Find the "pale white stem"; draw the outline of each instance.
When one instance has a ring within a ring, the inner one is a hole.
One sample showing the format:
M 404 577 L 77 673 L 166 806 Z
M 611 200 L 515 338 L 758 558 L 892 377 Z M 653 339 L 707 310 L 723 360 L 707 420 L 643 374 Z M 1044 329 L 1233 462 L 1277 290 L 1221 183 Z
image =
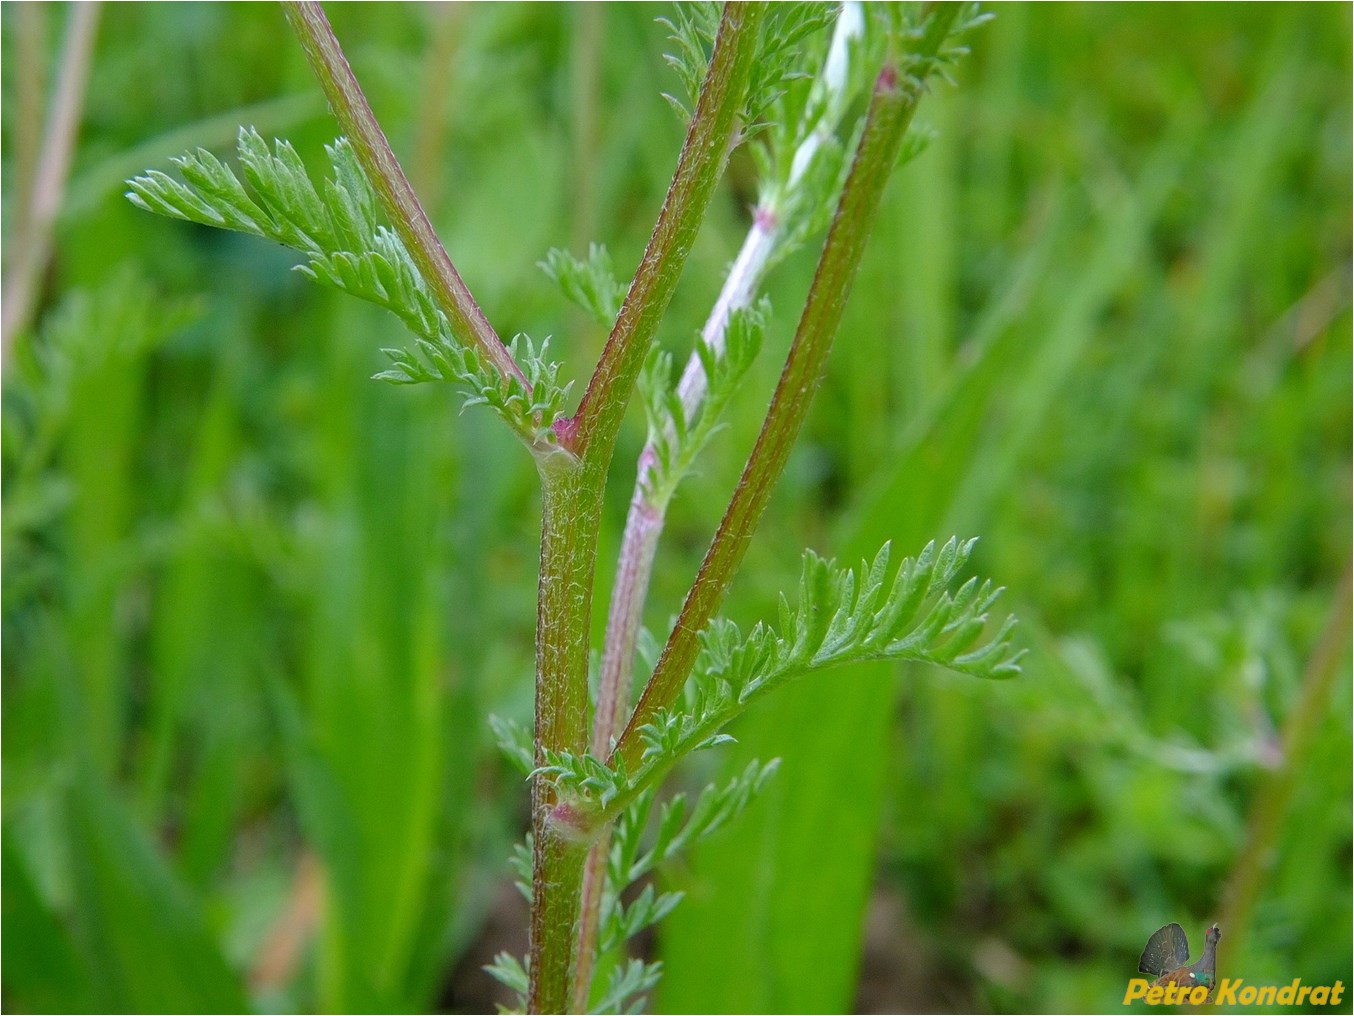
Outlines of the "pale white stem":
M 759 208 L 741 249 L 730 269 L 722 290 L 702 331 L 701 341 L 718 355 L 723 355 L 725 337 L 730 317 L 735 310 L 749 306 L 771 255 L 774 251 L 780 233 L 778 217 L 774 211 Z M 678 394 L 687 417 L 691 419 L 703 400 L 707 390 L 707 379 L 699 356 L 693 352 L 686 365 L 678 387 Z
M 635 648 L 658 542 L 664 525 L 668 493 L 655 500 L 649 480 L 658 455 L 650 441 L 638 457 L 636 482 L 623 534 L 605 638 L 591 748 L 594 755 L 605 759 L 622 729 L 629 704 Z M 784 234 L 780 208 L 775 201 L 757 208 L 752 224 L 698 340 L 721 357 L 731 314 L 752 304 L 764 272 Z M 865 28 L 859 3 L 850 1 L 843 6 L 819 84 L 826 92 L 818 121 L 797 148 L 782 195 L 798 185 L 825 140 L 832 135 L 844 107 L 850 44 Z M 605 879 L 605 863 L 610 844 L 610 833 L 605 831 L 589 853 L 582 890 L 579 993 L 574 1002 L 582 1012 L 594 957 L 598 915 Z M 687 418 L 691 420 L 707 394 L 708 382 L 699 354 L 693 350 L 676 390 Z
M 594 720 L 593 752 L 600 757 L 609 753 L 613 736 L 618 736 L 628 704 L 635 645 L 645 603 L 653 560 L 668 504 L 653 502 L 648 481 L 657 455 L 651 443 L 642 450 L 637 465 L 637 479 L 623 535 L 603 651 L 598 705 Z M 753 222 L 702 331 L 700 340 L 718 356 L 723 353 L 727 328 L 733 311 L 750 306 L 767 266 L 784 232 L 779 207 L 775 202 L 757 208 Z M 795 151 L 784 193 L 797 186 L 823 144 L 835 128 L 845 105 L 850 46 L 864 31 L 864 18 L 860 2 L 844 3 L 818 85 L 826 93 L 816 105 L 822 114 Z M 707 393 L 708 382 L 699 355 L 694 351 L 685 366 L 677 391 L 688 420 L 692 418 Z
M 594 721 L 593 753 L 602 758 L 610 752 L 612 738 L 619 734 L 628 704 L 634 651 L 658 540 L 663 528 L 667 503 L 654 503 L 648 481 L 657 456 L 652 444 L 646 444 L 637 461 L 637 480 L 624 529 L 602 657 L 598 703 Z M 759 211 L 703 330 L 700 340 L 721 355 L 729 319 L 734 310 L 749 306 L 781 232 L 774 216 Z M 677 391 L 689 420 L 704 398 L 708 382 L 698 354 L 691 354 Z
M 844 4 L 837 21 L 827 60 L 817 85 L 823 90 L 823 113 L 808 136 L 797 149 L 793 158 L 786 188 L 791 190 L 798 185 L 824 142 L 831 136 L 841 117 L 847 83 L 851 43 L 862 35 L 864 30 L 864 15 L 860 2 L 849 2 Z
M 657 544 L 664 525 L 664 509 L 650 503 L 647 485 L 638 482 L 631 501 L 624 532 L 602 656 L 598 702 L 594 721 L 592 750 L 595 757 L 604 758 L 610 753 L 612 739 L 619 735 L 628 703 L 630 671 Z M 647 477 L 654 458 L 653 447 L 646 446 L 640 457 L 638 468 L 642 480 Z
M 790 191 L 797 187 L 823 145 L 832 135 L 841 116 L 848 76 L 850 44 L 864 33 L 864 17 L 860 2 L 846 2 L 838 16 L 828 56 L 817 85 L 826 93 L 822 102 L 823 113 L 807 136 L 798 146 L 792 159 L 785 190 Z M 766 266 L 777 245 L 781 230 L 780 209 L 773 205 L 757 208 L 752 226 L 702 332 L 702 341 L 717 354 L 722 354 L 728 322 L 733 311 L 750 305 Z M 704 398 L 707 382 L 700 358 L 694 351 L 686 365 L 677 391 L 688 419 Z M 645 459 L 641 454 L 641 470 Z M 647 478 L 641 471 L 640 480 Z

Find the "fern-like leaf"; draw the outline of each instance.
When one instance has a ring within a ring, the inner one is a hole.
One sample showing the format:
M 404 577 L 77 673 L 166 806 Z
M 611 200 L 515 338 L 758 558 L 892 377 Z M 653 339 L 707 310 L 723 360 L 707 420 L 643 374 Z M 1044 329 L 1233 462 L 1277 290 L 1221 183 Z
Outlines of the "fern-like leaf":
M 1019 673 L 1019 654 L 1010 644 L 1014 622 L 1010 617 L 987 640 L 981 638 L 988 625 L 987 612 L 1003 590 L 972 578 L 953 592 L 947 591 L 977 541 L 952 539 L 939 548 L 930 543 L 916 558 L 906 558 L 889 579 L 890 546 L 886 544 L 871 562 L 863 562 L 858 570 L 845 569 L 809 551 L 804 555 L 798 605 L 793 610 L 782 596 L 780 630 L 758 624 L 745 639 L 729 621 L 711 626 L 703 636 L 703 654 L 696 667 L 697 687 L 727 681 L 744 703 L 765 690 L 797 674 L 865 660 L 901 660 L 932 663 L 981 678 L 1004 678 Z
M 808 64 L 805 51 L 807 44 L 833 22 L 840 4 L 812 2 L 773 5 L 767 17 L 745 104 L 743 138 L 750 138 L 768 126 L 767 118 L 791 81 L 806 76 L 803 69 Z
M 748 88 L 739 119 L 742 123 L 741 140 L 746 140 L 766 126 L 764 119 L 791 80 L 803 75 L 805 43 L 833 21 L 837 4 L 816 2 L 773 5 L 763 26 Z M 678 75 L 684 95 L 663 95 L 685 123 L 690 121 L 714 45 L 720 22 L 720 4 L 708 2 L 680 4 L 672 17 L 657 20 L 668 29 L 673 48 L 664 58 Z
M 129 181 L 128 199 L 145 210 L 213 227 L 230 229 L 269 239 L 303 253 L 308 260 L 297 269 L 316 282 L 376 304 L 396 315 L 417 338 L 412 348 L 383 350 L 394 363 L 375 377 L 392 383 L 450 382 L 463 392 L 466 405 L 489 404 L 530 446 L 553 444 L 553 422 L 562 414 L 569 387 L 559 385 L 559 365 L 546 359 L 547 342 L 538 349 L 520 335 L 508 347 L 527 379 L 499 375 L 451 326 L 398 234 L 378 222 L 376 198 L 349 142 L 342 137 L 326 148 L 331 174 L 318 189 L 290 143 L 277 140 L 271 148 L 253 128 L 240 128 L 237 146 L 243 182 L 231 168 L 203 148 L 173 160 L 183 180 L 153 170 Z
M 602 996 L 592 1007 L 592 1012 L 604 1014 L 642 1013 L 645 994 L 658 984 L 662 973 L 662 963 L 650 963 L 637 959 L 631 959 L 612 970 L 608 978 L 607 987 Z
M 556 752 L 550 749 L 543 749 L 545 765 L 538 767 L 531 772 L 530 777 L 544 777 L 552 783 L 559 797 L 565 800 L 593 802 L 604 808 L 629 787 L 624 768 L 613 769 L 590 754 L 576 755 L 570 752 Z
M 610 256 L 604 245 L 590 244 L 588 260 L 582 261 L 563 250 L 551 249 L 539 266 L 560 289 L 564 296 L 586 311 L 601 325 L 610 327 L 618 316 L 626 291 L 624 286 L 616 279 Z
M 518 1003 L 516 1008 L 511 1010 L 500 1007 L 500 1012 L 525 1012 L 529 981 L 528 965 L 511 954 L 506 952 L 499 952 L 492 963 L 483 967 L 484 971 L 517 995 Z
M 804 556 L 797 606 L 781 598 L 779 626 L 759 623 L 745 636 L 731 620 L 715 619 L 702 634 L 702 646 L 682 708 L 661 710 L 637 732 L 643 745 L 639 766 L 632 774 L 592 757 L 550 756 L 538 772 L 552 779 L 560 795 L 598 822 L 618 817 L 685 755 L 732 740 L 720 730 L 762 695 L 798 676 L 854 662 L 881 660 L 924 662 L 990 680 L 1017 675 L 1022 652 L 1011 643 L 1015 619 L 1008 617 L 989 635 L 989 611 L 1002 590 L 973 578 L 951 592 L 950 587 L 977 541 L 952 539 L 938 548 L 934 542 L 891 572 L 889 544 L 857 570 L 846 569 L 809 551 Z
M 695 346 L 704 376 L 706 391 L 704 397 L 689 407 L 672 381 L 672 355 L 656 348 L 650 353 L 638 385 L 648 420 L 648 442 L 655 456 L 644 479 L 648 501 L 654 505 L 666 505 L 684 476 L 691 470 L 698 455 L 719 428 L 721 415 L 763 345 L 770 304 L 764 297 L 756 305 L 733 309 L 725 330 L 723 351 L 718 353 L 699 337 Z
M 516 721 L 491 714 L 488 721 L 500 750 L 509 761 L 524 775 L 529 775 L 534 768 L 532 733 L 524 725 Z
M 667 93 L 663 95 L 685 124 L 690 121 L 713 48 L 720 20 L 720 5 L 708 0 L 677 5 L 672 18 L 657 19 L 669 32 L 669 41 L 673 43 L 673 51 L 664 55 L 664 60 L 677 73 L 684 95 L 678 96 Z

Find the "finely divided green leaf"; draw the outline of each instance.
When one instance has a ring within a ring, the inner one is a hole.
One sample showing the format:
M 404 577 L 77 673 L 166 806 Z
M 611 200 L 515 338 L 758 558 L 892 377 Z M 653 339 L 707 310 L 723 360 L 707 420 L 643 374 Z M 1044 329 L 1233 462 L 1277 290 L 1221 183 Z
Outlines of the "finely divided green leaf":
M 706 388 L 704 397 L 689 408 L 672 377 L 672 355 L 656 347 L 651 351 L 638 383 L 648 422 L 648 439 L 655 458 L 643 479 L 651 504 L 665 505 L 712 436 L 718 431 L 722 414 L 763 345 L 771 304 L 764 298 L 752 306 L 736 308 L 730 314 L 723 336 L 723 350 L 718 352 L 702 337 L 697 338 L 696 349 Z
M 618 316 L 627 289 L 616 279 L 610 256 L 605 246 L 591 243 L 587 261 L 579 260 L 566 251 L 552 248 L 539 266 L 566 297 L 586 311 L 601 325 L 610 327 Z
M 297 269 L 320 284 L 349 293 L 391 311 L 417 338 L 412 348 L 385 351 L 394 364 L 376 378 L 400 384 L 447 381 L 463 390 L 466 405 L 489 404 L 529 445 L 553 444 L 552 424 L 562 414 L 569 387 L 558 383 L 559 365 L 545 360 L 546 342 L 538 350 L 527 339 L 518 361 L 526 379 L 499 376 L 453 329 L 397 233 L 377 223 L 376 199 L 349 143 L 342 137 L 326 148 L 331 175 L 318 190 L 297 153 L 287 141 L 276 141 L 271 149 L 253 128 L 240 128 L 237 148 L 245 182 L 211 153 L 201 149 L 174 160 L 183 182 L 153 170 L 129 181 L 128 199 L 145 210 L 210 226 L 235 230 L 270 239 L 304 253 L 308 260 Z M 611 291 L 597 283 L 596 301 L 612 298 Z M 519 352 L 518 338 L 508 347 L 515 357 Z M 599 266 L 605 261 L 604 252 L 595 256 Z

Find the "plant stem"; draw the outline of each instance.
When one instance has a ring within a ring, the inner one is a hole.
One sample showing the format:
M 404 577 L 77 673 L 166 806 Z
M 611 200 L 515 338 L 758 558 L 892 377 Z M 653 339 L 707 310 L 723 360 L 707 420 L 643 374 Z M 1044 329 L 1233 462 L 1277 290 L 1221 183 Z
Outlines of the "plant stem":
M 606 757 L 619 730 L 623 711 L 628 707 L 628 695 L 634 649 L 657 545 L 663 526 L 663 512 L 650 504 L 642 480 L 648 469 L 647 461 L 641 456 L 641 482 L 637 483 L 626 522 L 606 633 L 591 751 L 598 758 Z M 609 825 L 590 848 L 585 866 L 580 909 L 579 954 L 573 1007 L 575 1012 L 586 1012 L 588 1008 L 602 900 L 605 892 L 607 863 L 611 842 Z
M 725 6 L 715 46 L 687 136 L 678 169 L 649 242 L 608 340 L 575 417 L 569 422 L 567 447 L 581 454 L 595 441 L 604 450 L 608 461 L 628 402 L 652 339 L 672 297 L 728 154 L 730 141 L 750 76 L 761 22 L 766 12 L 764 3 L 730 3 Z
M 650 440 L 638 457 L 635 484 L 625 526 L 608 616 L 591 750 L 594 757 L 605 758 L 621 731 L 624 714 L 628 711 L 635 647 L 666 511 L 680 474 L 663 491 L 655 490 L 650 483 L 657 452 Z M 785 230 L 780 206 L 785 195 L 783 189 L 776 199 L 765 201 L 754 213 L 753 224 L 731 268 L 699 339 L 719 357 L 723 352 L 726 333 L 732 311 L 749 306 Z M 585 868 L 581 908 L 579 968 L 576 981 L 575 1011 L 587 1009 L 611 838 L 608 824 L 590 850 Z M 797 150 L 787 190 L 795 186 L 834 127 L 842 106 L 835 101 Z M 844 82 L 847 42 L 861 31 L 859 12 L 852 7 L 838 22 L 827 88 L 840 93 Z M 700 354 L 692 351 L 676 391 L 688 418 L 692 418 L 705 396 L 708 383 Z
M 902 142 L 923 90 L 921 81 L 901 75 L 898 64 L 891 60 L 878 75 L 864 130 L 823 251 L 799 326 L 759 438 L 658 664 L 612 755 L 634 768 L 643 752 L 639 729 L 654 719 L 657 712 L 675 701 L 698 652 L 697 636 L 717 610 L 789 455 L 819 381 L 885 185 L 898 158 Z M 929 15 L 918 53 L 923 59 L 935 56 L 958 12 L 955 4 L 938 5 Z
M 443 247 L 388 142 L 350 66 L 320 4 L 311 0 L 282 0 L 287 19 L 295 33 L 337 119 L 345 131 L 383 209 L 452 326 L 455 334 L 489 361 L 502 377 L 514 376 L 530 389 L 525 377 L 472 296 Z
M 636 481 L 624 530 L 602 658 L 598 704 L 593 733 L 592 752 L 599 758 L 610 752 L 612 740 L 620 734 L 623 715 L 628 706 L 628 692 L 636 643 L 658 542 L 673 490 L 654 490 L 649 482 L 657 454 L 652 442 L 648 442 L 637 460 Z M 699 339 L 718 354 L 723 350 L 725 334 L 732 311 L 749 305 L 762 272 L 775 245 L 778 230 L 773 216 L 758 214 Z M 677 390 L 689 419 L 704 398 L 707 381 L 698 354 L 692 353 Z
M 727 4 L 724 10 L 715 46 L 672 184 L 631 288 L 576 416 L 556 426 L 564 453 L 537 457 L 543 485 L 543 526 L 537 636 L 536 758 L 541 765 L 545 749 L 582 754 L 587 748 L 587 654 L 598 529 L 603 494 L 620 422 L 653 334 L 669 302 L 722 170 L 752 69 L 764 4 Z M 545 779 L 533 781 L 533 895 L 528 1006 L 530 1012 L 565 1012 L 574 1001 L 577 968 L 581 888 L 586 847 L 551 818 L 552 795 Z
M 544 750 L 583 752 L 587 741 L 587 650 L 600 498 L 591 491 L 581 464 L 567 455 L 538 460 L 542 477 L 543 515 L 540 578 L 538 596 L 535 764 L 544 765 Z M 573 840 L 549 818 L 555 800 L 546 780 L 532 780 L 533 886 L 530 934 L 531 938 L 529 1012 L 565 1012 L 574 970 L 582 865 L 586 847 Z
M 636 640 L 643 613 L 653 561 L 670 499 L 680 475 L 672 477 L 667 490 L 655 491 L 650 483 L 657 452 L 652 440 L 647 442 L 637 461 L 635 485 L 626 522 L 611 601 L 601 666 L 598 706 L 594 724 L 592 752 L 599 758 L 610 752 L 612 739 L 620 735 L 622 714 L 627 708 Z M 723 353 L 727 328 L 733 311 L 750 305 L 771 259 L 781 243 L 787 223 L 782 219 L 787 193 L 797 186 L 821 147 L 834 130 L 841 113 L 850 40 L 860 35 L 863 26 L 858 4 L 847 3 L 839 17 L 822 83 L 829 96 L 828 111 L 814 124 L 796 150 L 788 180 L 756 208 L 752 225 L 701 333 L 700 341 L 720 357 Z M 693 350 L 676 389 L 687 419 L 692 418 L 706 395 L 708 383 L 700 354 Z
M 680 474 L 672 476 L 663 491 L 650 485 L 657 452 L 651 439 L 638 457 L 635 484 L 625 526 L 611 601 L 602 657 L 597 709 L 594 720 L 592 755 L 605 758 L 620 732 L 629 701 L 636 641 L 643 614 L 658 543 L 665 523 L 665 514 Z M 820 84 L 830 96 L 822 116 L 809 129 L 794 154 L 788 179 L 760 202 L 747 235 L 698 340 L 722 357 L 731 312 L 750 305 L 769 263 L 785 233 L 783 210 L 788 192 L 797 186 L 824 142 L 830 137 L 841 115 L 850 40 L 860 35 L 864 24 L 857 4 L 846 4 L 838 18 L 829 58 Z M 587 1007 L 611 837 L 608 823 L 589 852 L 583 883 L 579 967 L 574 1006 L 579 1012 Z M 705 398 L 708 383 L 700 352 L 692 351 L 676 391 L 689 420 Z
M 57 85 L 45 128 L 28 199 L 22 215 L 23 228 L 12 270 L 3 283 L 3 306 L 0 310 L 0 358 L 7 359 L 16 335 L 32 314 L 38 284 L 50 256 L 53 230 L 64 193 L 76 136 L 79 128 L 99 14 L 99 4 L 91 3 L 71 7 L 58 70 Z
M 628 710 L 636 641 L 642 619 L 654 561 L 672 491 L 655 492 L 648 483 L 657 452 L 650 441 L 638 457 L 636 482 L 626 521 L 611 598 L 602 659 L 591 752 L 600 759 L 607 756 L 621 731 L 624 714 Z M 736 308 L 748 306 L 774 245 L 777 231 L 775 217 L 759 212 L 699 340 L 718 352 L 722 350 L 730 313 Z M 595 944 L 611 839 L 609 826 L 592 846 L 585 869 L 581 914 L 579 970 L 574 1005 L 575 1011 L 585 1011 L 595 957 Z M 689 419 L 704 397 L 707 381 L 699 356 L 693 352 L 677 389 Z

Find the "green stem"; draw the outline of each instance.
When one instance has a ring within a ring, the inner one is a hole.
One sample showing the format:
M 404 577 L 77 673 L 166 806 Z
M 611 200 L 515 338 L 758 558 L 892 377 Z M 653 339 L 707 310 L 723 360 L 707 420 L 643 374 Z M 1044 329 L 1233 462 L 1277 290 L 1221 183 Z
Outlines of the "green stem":
M 542 482 L 543 520 L 537 621 L 536 744 L 536 765 L 544 765 L 544 748 L 580 753 L 586 750 L 588 733 L 587 656 L 597 529 L 601 501 L 579 462 L 564 454 L 538 459 Z M 532 783 L 533 872 L 529 1012 L 566 1012 L 574 969 L 583 857 L 587 849 L 550 818 L 555 801 L 548 782 L 538 779 Z
M 537 634 L 536 752 L 539 765 L 546 749 L 582 754 L 588 747 L 587 657 L 599 522 L 605 484 L 622 416 L 654 332 L 668 304 L 724 166 L 734 127 L 751 75 L 764 4 L 729 4 L 725 8 L 712 57 L 672 184 L 630 291 L 576 416 L 557 425 L 562 451 L 537 458 L 543 486 L 543 526 Z M 528 1008 L 533 1013 L 567 1011 L 573 1003 L 577 973 L 581 888 L 587 845 L 551 812 L 555 801 L 546 780 L 533 781 L 533 881 Z
M 622 307 L 575 417 L 567 423 L 566 446 L 582 454 L 596 443 L 609 463 L 618 430 L 652 339 L 666 311 L 726 161 L 735 124 L 752 71 L 760 24 L 766 12 L 764 3 L 730 3 L 725 6 L 712 57 L 689 129 L 679 166 L 651 237 Z
M 503 377 L 515 376 L 529 389 L 526 379 L 471 294 L 449 258 L 391 148 L 349 64 L 319 2 L 283 1 L 284 11 L 327 98 L 333 112 L 348 137 L 384 211 L 389 218 L 458 337 L 486 358 Z
M 698 633 L 706 626 L 723 599 L 798 434 L 818 383 L 885 186 L 898 159 L 904 137 L 922 93 L 921 79 L 903 75 L 893 59 L 880 72 L 848 180 L 843 191 L 787 361 L 760 434 L 731 501 L 654 672 L 611 758 L 621 757 L 630 768 L 638 767 L 643 747 L 638 730 L 675 702 L 698 653 Z M 938 5 L 928 17 L 917 55 L 923 60 L 934 57 L 958 14 L 957 4 Z
M 597 963 L 596 946 L 600 928 L 601 904 L 606 889 L 608 861 L 612 842 L 610 826 L 603 829 L 588 851 L 585 861 L 580 897 L 580 917 L 578 929 L 578 961 L 574 985 L 573 1012 L 583 1013 L 589 1011 L 593 978 Z
M 634 490 L 622 538 L 603 648 L 597 704 L 593 725 L 592 753 L 599 758 L 607 757 L 629 711 L 635 647 L 668 503 L 685 470 L 673 467 L 663 491 L 652 488 L 657 451 L 651 439 L 638 457 Z M 787 178 L 774 184 L 775 196 L 758 205 L 751 227 L 698 341 L 721 358 L 724 354 L 725 336 L 733 310 L 751 305 L 762 276 L 785 236 L 787 199 L 837 125 L 845 102 L 846 72 L 851 39 L 858 37 L 863 27 L 858 4 L 846 6 L 838 17 L 827 63 L 817 84 L 829 97 L 817 122 L 801 128 L 805 138 L 798 146 Z M 616 812 L 608 817 L 586 861 L 581 907 L 579 959 L 574 1002 L 575 1011 L 587 1010 L 611 843 L 609 822 Z M 708 393 L 703 356 L 693 350 L 677 390 L 687 417 L 692 419 Z M 794 203 L 804 214 L 809 210 L 807 201 Z

